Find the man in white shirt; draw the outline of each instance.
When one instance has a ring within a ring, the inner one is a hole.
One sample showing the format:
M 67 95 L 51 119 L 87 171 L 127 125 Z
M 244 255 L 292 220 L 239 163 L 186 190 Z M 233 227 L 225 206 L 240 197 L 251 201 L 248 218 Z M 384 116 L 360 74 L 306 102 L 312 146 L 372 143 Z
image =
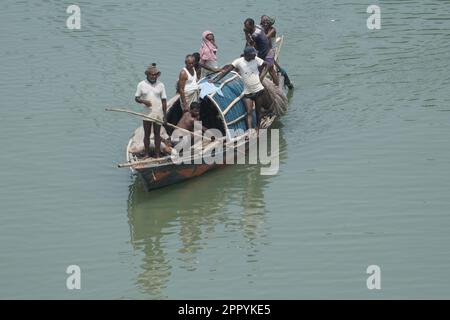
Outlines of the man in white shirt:
M 144 105 L 144 109 L 143 113 L 147 114 L 151 117 L 164 122 L 166 121 L 167 103 L 167 98 L 164 84 L 158 80 L 160 73 L 154 62 L 145 72 L 147 78 L 139 83 L 135 95 L 135 100 L 136 102 Z M 152 122 L 143 119 L 144 135 L 144 156 L 150 156 L 150 138 L 152 126 Z M 160 132 L 161 127 L 158 123 L 153 123 L 153 128 L 155 143 L 155 149 L 156 157 L 159 158 L 160 154 L 161 139 Z
M 256 49 L 253 47 L 246 47 L 244 51 L 244 56 L 233 61 L 231 65 L 224 67 L 222 72 L 215 81 L 219 81 L 232 70 L 237 69 L 243 80 L 244 84 L 244 96 L 243 100 L 245 104 L 247 113 L 247 127 L 248 129 L 252 128 L 252 120 L 253 102 L 255 103 L 256 117 L 257 115 L 256 129 L 258 132 L 261 119 L 261 109 L 263 101 L 263 96 L 265 89 L 261 82 L 260 75 L 261 77 L 261 72 L 264 68 L 266 64 L 261 58 L 256 57 L 257 53 Z

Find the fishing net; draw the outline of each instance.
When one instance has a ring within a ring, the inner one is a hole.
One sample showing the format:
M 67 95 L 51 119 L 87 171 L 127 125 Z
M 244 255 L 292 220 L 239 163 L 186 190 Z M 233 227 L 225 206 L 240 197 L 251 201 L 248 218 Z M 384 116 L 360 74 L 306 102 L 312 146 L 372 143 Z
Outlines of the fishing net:
M 286 113 L 288 104 L 288 100 L 283 90 L 278 87 L 271 81 L 267 79 L 263 79 L 262 83 L 265 88 L 265 102 L 263 108 L 263 113 L 268 114 L 272 114 L 278 116 L 280 116 Z

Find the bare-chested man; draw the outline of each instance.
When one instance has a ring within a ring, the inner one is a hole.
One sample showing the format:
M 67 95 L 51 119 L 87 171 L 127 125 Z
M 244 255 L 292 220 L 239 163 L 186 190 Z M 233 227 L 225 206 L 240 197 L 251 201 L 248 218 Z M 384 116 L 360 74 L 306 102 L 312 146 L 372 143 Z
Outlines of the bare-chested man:
M 182 118 L 178 121 L 177 127 L 193 132 L 195 128 L 195 122 L 200 120 L 200 105 L 197 101 L 190 104 L 190 111 L 183 114 Z M 189 148 L 192 144 L 192 139 L 193 135 L 188 133 L 183 130 L 178 130 L 175 135 L 173 135 L 175 145 L 177 150 L 180 151 L 185 148 Z M 202 133 L 208 129 L 202 126 Z
M 177 125 L 179 127 L 193 132 L 194 130 L 194 125 L 195 121 L 200 121 L 200 104 L 197 102 L 192 102 L 190 106 L 190 112 L 188 112 L 184 113 Z M 206 128 L 202 126 L 202 131 L 208 130 Z

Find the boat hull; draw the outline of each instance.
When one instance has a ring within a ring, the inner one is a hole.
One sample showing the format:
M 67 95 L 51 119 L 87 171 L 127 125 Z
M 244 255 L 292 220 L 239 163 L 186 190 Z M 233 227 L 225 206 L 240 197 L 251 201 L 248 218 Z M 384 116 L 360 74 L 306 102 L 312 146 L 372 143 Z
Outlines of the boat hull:
M 161 167 L 148 168 L 138 169 L 134 171 L 141 177 L 144 182 L 145 189 L 149 191 L 171 185 L 177 183 L 202 175 L 207 172 L 214 169 L 219 168 L 224 166 L 224 164 L 209 164 L 204 163 L 200 164 L 172 164 Z

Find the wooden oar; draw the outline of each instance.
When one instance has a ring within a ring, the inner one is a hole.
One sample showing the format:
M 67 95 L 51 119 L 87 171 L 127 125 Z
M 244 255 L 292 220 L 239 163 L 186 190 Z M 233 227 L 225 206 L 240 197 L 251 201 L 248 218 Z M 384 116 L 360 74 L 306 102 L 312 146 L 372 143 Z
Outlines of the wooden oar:
M 145 114 L 125 109 L 115 108 L 106 108 L 105 111 L 120 112 L 129 114 L 145 118 L 152 122 L 159 123 L 157 124 L 166 125 L 162 120 L 156 119 Z M 121 168 L 125 167 L 129 167 L 140 164 L 144 164 L 156 162 L 160 161 L 165 158 L 159 158 L 155 159 L 149 159 L 138 161 L 123 164 L 119 164 L 118 167 Z M 213 139 L 198 134 L 188 130 L 169 123 L 165 123 L 169 126 L 175 129 L 178 129 L 187 133 L 197 136 L 201 138 L 205 138 L 213 143 Z M 241 150 L 236 149 L 237 152 L 245 155 L 245 152 L 239 151 Z
M 150 120 L 149 121 L 164 125 L 164 122 L 158 119 L 156 119 L 142 113 L 131 111 L 132 110 L 113 108 L 107 108 L 104 110 L 108 111 L 121 112 L 143 117 Z M 178 129 L 185 132 L 208 140 L 212 142 L 215 141 L 208 137 L 203 135 L 198 134 L 194 132 L 188 130 L 169 123 L 165 123 L 169 126 L 175 129 Z M 245 154 L 239 150 L 236 150 L 239 152 Z
M 154 159 L 154 158 L 152 159 L 139 160 L 137 161 L 120 164 L 118 164 L 118 166 L 119 168 L 132 167 L 136 165 L 144 164 L 148 164 L 158 162 L 163 160 L 167 158 L 160 158 Z
M 137 165 L 142 165 L 160 162 L 165 160 L 169 157 L 165 157 L 161 158 L 156 158 L 140 160 L 119 164 L 118 165 L 119 168 L 133 167 Z M 188 156 L 186 157 L 178 158 L 177 161 L 181 163 L 182 162 L 186 160 L 192 160 L 193 158 L 192 156 Z M 238 152 L 244 155 L 246 154 L 238 149 L 234 149 Z M 229 144 L 230 143 L 228 143 L 224 145 L 228 148 Z
M 105 110 L 107 111 L 120 112 L 138 116 L 147 119 L 151 122 L 154 122 L 161 125 L 166 125 L 175 129 L 178 129 L 182 131 L 199 137 L 209 139 L 207 140 L 213 141 L 209 138 L 204 136 L 188 130 L 177 126 L 170 123 L 165 123 L 162 121 L 158 119 L 154 118 L 142 113 L 131 111 L 132 110 L 113 108 L 106 108 Z

